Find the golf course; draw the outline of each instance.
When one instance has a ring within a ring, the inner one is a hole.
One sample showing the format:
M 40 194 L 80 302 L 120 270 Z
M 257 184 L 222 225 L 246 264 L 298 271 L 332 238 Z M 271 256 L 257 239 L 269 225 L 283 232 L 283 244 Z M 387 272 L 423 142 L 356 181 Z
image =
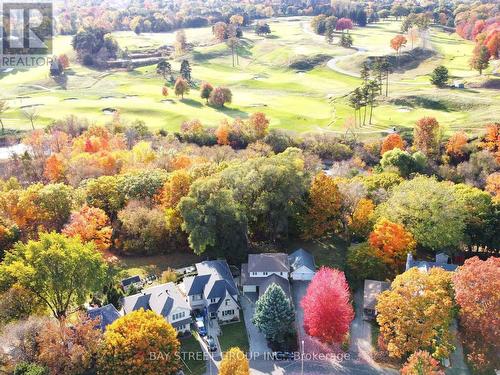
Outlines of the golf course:
M 345 132 L 345 123 L 355 115 L 347 97 L 361 82 L 359 75 L 361 64 L 370 56 L 395 55 L 390 46 L 390 39 L 400 33 L 401 22 L 391 19 L 350 30 L 353 40 L 353 48 L 343 48 L 336 43 L 339 33 L 332 44 L 310 30 L 310 17 L 292 17 L 267 20 L 272 32 L 266 36 L 257 36 L 252 26 L 244 28 L 238 51 L 238 64 L 233 68 L 231 50 L 226 44 L 215 41 L 210 27 L 184 30 L 190 47 L 186 53 L 171 60 L 173 76 L 178 75 L 181 60 L 186 59 L 191 63 L 193 83 L 190 92 L 182 99 L 174 95 L 173 84 L 168 84 L 168 96 L 163 95 L 164 78 L 157 74 L 155 65 L 129 70 L 98 70 L 87 68 L 78 62 L 71 46 L 71 36 L 56 36 L 54 42 L 54 53 L 69 55 L 70 65 L 66 72 L 67 80 L 63 86 L 50 77 L 48 67 L 40 67 L 25 71 L 0 72 L 1 98 L 8 103 L 9 108 L 2 116 L 7 128 L 28 130 L 31 126 L 22 109 L 36 108 L 37 116 L 34 126 L 41 127 L 61 118 L 71 115 L 87 118 L 90 122 L 102 124 L 111 121 L 113 112 L 118 111 L 122 119 L 131 122 L 139 119 L 154 130 L 177 131 L 184 120 L 199 119 L 205 126 L 216 126 L 224 118 L 246 118 L 254 112 L 264 112 L 271 122 L 270 127 L 298 132 Z M 362 136 L 377 137 L 390 128 L 412 128 L 416 120 L 425 116 L 434 116 L 448 133 L 461 128 L 473 134 L 500 113 L 500 79 L 494 74 L 497 67 L 493 64 L 480 75 L 469 68 L 474 43 L 432 26 L 424 37 L 418 39 L 412 48 L 409 42 L 401 53 L 411 53 L 413 60 L 395 68 L 389 78 L 388 96 L 378 98 L 371 123 L 354 130 Z M 134 51 L 173 44 L 176 33 L 135 33 L 128 31 L 112 33 L 122 50 Z M 232 102 L 221 108 L 210 107 L 200 96 L 198 86 L 205 81 L 215 86 L 227 86 L 232 92 Z M 430 73 L 440 64 L 448 68 L 451 82 L 465 83 L 465 87 L 438 89 L 429 82 Z

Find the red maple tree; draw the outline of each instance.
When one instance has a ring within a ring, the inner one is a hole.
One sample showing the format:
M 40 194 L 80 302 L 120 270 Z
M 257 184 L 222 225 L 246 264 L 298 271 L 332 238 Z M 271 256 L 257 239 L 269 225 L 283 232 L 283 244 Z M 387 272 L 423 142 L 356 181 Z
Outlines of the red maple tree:
M 311 336 L 316 337 L 321 341 L 329 344 L 342 342 L 349 329 L 354 316 L 353 308 L 350 302 L 350 295 L 348 285 L 344 273 L 338 270 L 326 267 L 322 267 L 316 274 L 307 288 L 306 294 L 301 301 L 301 306 L 304 311 L 304 328 L 307 334 Z

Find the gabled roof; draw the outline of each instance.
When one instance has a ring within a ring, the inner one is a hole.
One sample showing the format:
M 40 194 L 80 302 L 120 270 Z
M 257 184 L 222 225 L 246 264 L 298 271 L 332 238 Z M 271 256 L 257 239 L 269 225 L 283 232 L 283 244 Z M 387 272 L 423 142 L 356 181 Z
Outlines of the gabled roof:
M 407 254 L 406 270 L 409 270 L 410 268 L 417 267 L 419 270 L 427 272 L 432 268 L 438 267 L 450 272 L 457 270 L 458 265 L 452 264 L 447 263 L 449 258 L 446 254 L 442 253 L 437 253 L 435 262 L 425 261 L 417 261 L 413 259 L 413 255 L 410 253 Z
M 104 306 L 96 308 L 89 309 L 87 312 L 88 316 L 92 319 L 99 318 L 99 326 L 102 331 L 104 331 L 108 325 L 109 325 L 119 318 L 121 315 L 112 303 Z
M 248 272 L 289 272 L 290 268 L 289 261 L 287 254 L 283 253 L 262 253 L 260 254 L 249 254 L 248 259 Z
M 289 299 L 291 294 L 290 291 L 290 285 L 288 279 L 286 279 L 282 277 L 275 274 L 272 274 L 264 279 L 262 283 L 260 284 L 259 289 L 259 297 L 263 295 L 268 288 L 273 284 L 279 285 Z
M 226 261 L 222 260 L 216 260 L 212 261 L 206 261 L 196 264 L 198 275 L 193 277 L 184 278 L 184 284 L 187 295 L 203 294 L 206 299 L 215 298 L 222 298 L 226 296 L 226 291 L 231 295 L 237 295 L 238 293 L 237 288 L 235 284 L 229 267 Z
M 365 280 L 364 287 L 364 301 L 363 306 L 365 309 L 369 309 L 374 310 L 376 306 L 378 296 L 384 291 L 389 289 L 391 284 L 388 282 L 372 280 Z
M 139 293 L 124 298 L 123 303 L 124 312 L 127 313 L 143 308 L 145 310 L 151 310 L 165 317 L 169 315 L 174 308 L 182 308 L 189 309 L 189 306 L 184 296 L 179 291 L 174 283 L 170 282 L 161 285 L 146 289 Z
M 137 283 L 141 281 L 140 276 L 136 275 L 122 280 L 121 283 L 122 286 L 125 287 L 135 283 Z
M 301 248 L 289 255 L 289 261 L 292 271 L 296 270 L 303 266 L 313 271 L 317 270 L 316 269 L 314 261 L 314 257 L 308 252 Z

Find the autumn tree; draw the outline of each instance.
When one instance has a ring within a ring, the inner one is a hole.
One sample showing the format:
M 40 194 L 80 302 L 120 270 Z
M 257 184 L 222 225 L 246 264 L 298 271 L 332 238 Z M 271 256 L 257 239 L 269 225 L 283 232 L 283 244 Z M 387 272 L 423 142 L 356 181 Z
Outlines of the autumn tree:
M 304 238 L 311 238 L 320 237 L 328 233 L 333 233 L 339 230 L 341 226 L 341 195 L 338 186 L 334 179 L 328 176 L 324 172 L 320 172 L 313 178 L 309 192 L 309 199 L 310 203 L 305 219 Z
M 347 264 L 348 268 L 351 272 L 349 274 L 354 280 L 360 283 L 366 279 L 377 280 L 385 280 L 389 273 L 387 266 L 379 256 L 377 250 L 365 242 L 360 244 L 354 244 L 349 247 L 347 253 Z
M 121 188 L 121 177 L 113 176 L 103 176 L 96 179 L 92 179 L 88 180 L 82 185 L 85 192 L 86 201 L 88 205 L 104 210 L 108 216 L 112 219 L 116 218 L 116 213 L 124 206 L 125 200 L 125 196 Z
M 232 93 L 230 89 L 225 87 L 217 87 L 211 91 L 209 98 L 209 104 L 216 107 L 223 107 L 227 103 L 231 103 L 232 101 Z
M 446 182 L 438 182 L 432 178 L 421 176 L 402 183 L 394 188 L 391 195 L 387 201 L 377 207 L 378 215 L 386 218 L 392 222 L 402 224 L 405 229 L 411 233 L 418 244 L 425 247 L 436 251 L 445 248 L 456 248 L 464 237 L 465 221 L 465 208 L 456 198 L 453 186 Z
M 304 328 L 307 334 L 316 338 L 325 343 L 338 343 L 342 342 L 349 330 L 350 325 L 354 317 L 354 312 L 350 302 L 349 288 L 344 273 L 338 270 L 325 267 L 322 267 L 315 275 L 307 288 L 306 294 L 302 299 L 300 303 L 304 311 Z
M 485 190 L 492 194 L 498 202 L 500 199 L 500 172 L 496 172 L 491 174 L 487 177 Z
M 459 307 L 459 321 L 463 329 L 463 337 L 468 353 L 468 358 L 478 370 L 484 371 L 490 369 L 500 368 L 500 360 L 498 356 L 500 349 L 500 332 L 493 327 L 498 327 L 500 314 L 500 258 L 490 257 L 485 262 L 476 257 L 466 260 L 453 276 L 456 303 Z
M 38 361 L 49 369 L 51 374 L 79 375 L 94 370 L 98 349 L 102 339 L 102 331 L 96 328 L 97 322 L 89 318 L 83 313 L 79 313 L 76 318 L 71 323 L 67 321 L 57 321 L 51 320 L 42 329 L 37 339 L 40 350 L 38 357 Z
M 212 32 L 217 41 L 222 42 L 227 39 L 228 35 L 228 26 L 226 23 L 222 22 L 217 22 L 212 28 Z
M 416 149 L 424 153 L 428 157 L 432 157 L 436 156 L 439 152 L 439 145 L 441 137 L 441 130 L 438 121 L 433 117 L 423 117 L 416 122 L 413 133 L 413 144 Z
M 404 149 L 404 143 L 400 135 L 396 133 L 392 133 L 394 134 L 389 134 L 384 140 L 382 144 L 381 151 L 381 155 L 382 155 L 386 152 L 391 150 L 395 148 L 398 148 L 402 150 Z
M 152 311 L 146 311 L 139 309 L 120 318 L 107 327 L 104 337 L 104 342 L 100 349 L 98 361 L 98 368 L 99 374 L 113 375 L 130 374 L 137 373 L 139 368 L 142 375 L 173 374 L 180 368 L 179 359 L 180 344 L 175 329 L 161 316 Z M 162 357 L 158 360 L 150 360 L 150 353 L 161 353 Z
M 260 139 L 266 136 L 268 132 L 269 120 L 264 113 L 260 112 L 256 112 L 249 116 L 248 124 L 251 129 L 251 131 L 256 139 Z
M 401 270 L 402 267 L 406 259 L 407 254 L 414 251 L 416 244 L 412 234 L 406 231 L 403 225 L 391 222 L 383 217 L 376 224 L 373 231 L 369 234 L 369 242 L 372 247 L 377 249 L 377 253 L 389 267 L 395 271 Z
M 227 120 L 223 119 L 220 123 L 215 132 L 215 134 L 217 138 L 217 143 L 220 145 L 227 145 L 231 142 L 229 141 L 230 131 L 230 126 Z
M 347 18 L 340 18 L 336 23 L 336 30 L 342 32 L 343 34 L 345 30 L 351 30 L 353 27 L 353 23 L 351 19 Z
M 361 198 L 356 204 L 355 208 L 349 220 L 348 227 L 351 234 L 354 238 L 361 239 L 366 237 L 370 231 L 373 224 L 373 220 L 375 205 L 371 199 L 365 198 Z
M 414 43 L 418 41 L 420 33 L 418 27 L 414 26 L 407 31 L 408 40 L 410 40 L 411 44 L 411 49 L 415 48 L 414 47 Z
M 111 244 L 112 230 L 110 220 L 104 211 L 98 208 L 85 205 L 79 210 L 72 213 L 68 224 L 64 228 L 62 232 L 63 233 L 70 237 L 79 237 L 84 242 L 93 242 L 98 250 L 104 252 L 109 249 Z
M 225 353 L 220 365 L 219 372 L 220 375 L 250 375 L 249 362 L 245 354 L 240 349 L 236 347 L 231 347 L 229 351 Z
M 187 40 L 186 36 L 185 31 L 181 29 L 182 30 L 177 31 L 175 37 L 176 40 L 174 44 L 175 51 L 177 56 L 179 56 L 185 53 L 187 46 Z
M 40 316 L 46 313 L 45 307 L 43 304 L 35 295 L 25 288 L 17 284 L 15 284 L 6 291 L 0 294 L 0 324 L 4 325 L 12 321 L 17 321 L 26 319 L 30 316 Z
M 407 39 L 402 35 L 396 35 L 395 37 L 391 39 L 390 44 L 391 48 L 395 50 L 397 53 L 399 55 L 402 48 L 406 45 L 407 41 Z
M 50 182 L 60 182 L 64 180 L 66 167 L 65 166 L 64 159 L 60 153 L 54 153 L 49 156 L 45 162 L 44 175 Z
M 484 69 L 485 70 L 489 65 L 490 53 L 487 47 L 483 45 L 477 45 L 473 51 L 473 55 L 470 61 L 470 65 L 472 69 L 478 70 L 481 76 Z
M 286 295 L 282 288 L 278 284 L 272 283 L 266 290 L 262 296 L 260 296 L 255 305 L 255 311 L 251 322 L 265 335 L 266 339 L 273 343 L 283 343 L 287 334 L 291 333 L 293 330 L 295 315 L 291 300 Z
M 401 370 L 401 375 L 445 375 L 445 372 L 441 368 L 439 361 L 432 357 L 431 354 L 426 351 L 419 350 L 414 353 L 410 356 Z
M 0 124 L 2 132 L 3 135 L 5 132 L 5 130 L 3 120 L 3 114 L 10 108 L 5 100 L 0 100 Z
M 383 292 L 379 297 L 376 307 L 378 312 L 377 321 L 380 327 L 380 342 L 387 351 L 390 357 L 403 359 L 418 350 L 427 350 L 433 357 L 441 359 L 447 357 L 453 349 L 451 336 L 449 329 L 453 315 L 453 300 L 450 273 L 440 268 L 433 268 L 428 272 L 423 272 L 414 267 L 402 274 L 398 275 L 392 283 L 390 290 Z
M 101 290 L 106 270 L 106 266 L 100 253 L 96 252 L 93 243 L 82 244 L 79 239 L 67 237 L 53 232 L 40 234 L 40 239 L 36 241 L 31 240 L 26 243 L 18 242 L 13 249 L 7 252 L 4 260 L 0 265 L 0 281 L 5 285 L 12 285 L 17 283 L 31 292 L 44 302 L 56 318 L 62 319 L 74 308 L 86 302 L 89 294 Z
M 171 173 L 168 179 L 165 183 L 159 195 L 160 204 L 165 210 L 165 217 L 167 229 L 172 232 L 180 231 L 182 220 L 180 213 L 177 206 L 182 198 L 188 195 L 192 183 L 192 179 L 188 172 L 184 170 L 178 170 Z
M 189 85 L 187 81 L 182 77 L 178 77 L 174 85 L 174 91 L 176 96 L 181 96 L 182 99 L 184 99 L 184 95 L 188 94 L 190 89 L 189 90 Z
M 207 104 L 211 94 L 214 88 L 213 87 L 210 83 L 206 82 L 203 82 L 201 85 L 200 90 L 200 94 L 201 98 L 206 100 Z
M 462 131 L 453 134 L 450 138 L 446 144 L 446 152 L 453 160 L 457 161 L 461 161 L 464 157 L 466 152 L 466 148 L 468 141 L 468 137 L 466 133 Z

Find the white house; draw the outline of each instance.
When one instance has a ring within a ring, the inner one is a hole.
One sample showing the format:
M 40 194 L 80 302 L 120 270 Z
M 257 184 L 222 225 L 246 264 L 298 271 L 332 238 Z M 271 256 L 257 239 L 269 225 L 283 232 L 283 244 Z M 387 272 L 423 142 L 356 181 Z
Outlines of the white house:
M 314 277 L 316 268 L 313 256 L 308 252 L 301 248 L 289 255 L 289 259 L 291 274 L 291 278 L 294 280 L 310 280 Z
M 184 278 L 183 283 L 183 287 L 188 299 L 188 303 L 192 310 L 198 310 L 201 312 L 206 312 L 210 319 L 217 319 L 222 322 L 239 320 L 240 308 L 238 301 L 238 291 L 227 262 L 222 260 L 215 260 L 213 261 L 206 261 L 196 264 L 196 267 L 198 275 Z
M 259 293 L 259 290 L 266 281 L 266 279 L 272 275 L 274 275 L 281 278 L 288 283 L 290 268 L 288 256 L 284 253 L 263 253 L 259 254 L 248 254 L 248 263 L 242 264 L 241 281 L 243 292 L 248 293 Z

